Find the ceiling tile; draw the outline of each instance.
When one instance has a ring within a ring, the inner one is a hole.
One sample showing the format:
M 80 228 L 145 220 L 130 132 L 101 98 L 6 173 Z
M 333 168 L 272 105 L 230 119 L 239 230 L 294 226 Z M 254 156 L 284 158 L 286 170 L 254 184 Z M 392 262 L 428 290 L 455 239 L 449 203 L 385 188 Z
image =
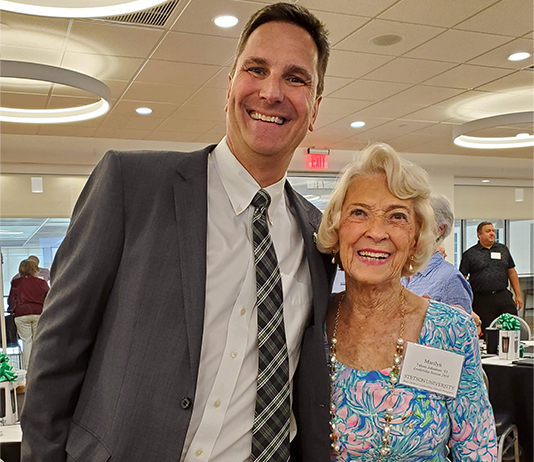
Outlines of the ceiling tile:
M 203 87 L 187 101 L 189 105 L 192 104 L 200 106 L 213 106 L 224 109 L 226 101 L 226 97 L 227 91 L 224 89 L 211 88 Z
M 161 30 L 150 27 L 143 27 L 131 25 L 116 24 L 87 20 L 75 20 L 74 22 L 67 42 L 66 51 L 78 53 L 86 53 L 115 56 L 141 58 L 146 58 L 165 33 Z
M 446 123 L 438 123 L 423 128 L 419 130 L 414 131 L 413 134 L 440 137 L 444 137 L 448 136 L 452 137 L 453 129 L 456 124 Z
M 206 82 L 204 86 L 210 88 L 214 88 L 227 89 L 229 82 L 229 75 L 231 71 L 231 67 L 224 67 L 208 81 Z
M 373 79 L 392 82 L 417 84 L 422 82 L 446 71 L 455 65 L 450 63 L 420 60 L 400 57 L 394 60 L 377 70 L 366 75 L 366 79 L 373 80 Z
M 379 102 L 363 109 L 356 114 L 357 118 L 365 120 L 370 117 L 389 118 L 395 119 L 406 115 L 421 109 L 421 106 L 408 104 L 392 104 L 384 102 Z
M 202 134 L 195 139 L 195 142 L 210 143 L 219 143 L 225 135 L 226 131 L 226 126 L 224 122 L 218 124 L 214 127 L 208 131 Z
M 482 11 L 475 16 L 461 23 L 457 28 L 467 30 L 483 32 L 490 31 L 495 34 L 501 34 L 515 37 L 519 37 L 534 30 L 534 6 L 532 0 L 506 0 L 497 3 L 486 10 Z
M 342 140 L 352 135 L 350 128 L 331 128 L 325 127 L 312 132 L 308 132 L 306 136 L 302 142 L 301 141 L 301 146 L 310 147 L 323 147 L 328 148 L 333 143 L 337 141 Z
M 138 58 L 116 57 L 102 55 L 66 52 L 62 63 L 62 67 L 74 70 L 91 76 L 101 80 L 131 80 L 142 64 L 143 60 Z
M 232 61 L 237 43 L 237 39 L 233 38 L 218 37 L 178 32 L 170 32 L 161 43 L 153 55 L 152 59 L 203 64 L 208 64 L 223 65 Z
M 146 117 L 151 118 L 164 119 L 170 116 L 178 109 L 179 105 L 177 104 L 170 104 L 151 102 L 148 104 L 144 104 L 147 102 L 120 100 L 112 109 L 111 114 L 115 116 L 115 115 L 135 117 Z M 153 111 L 150 115 L 146 116 L 139 115 L 134 111 L 141 106 L 145 107 L 146 106 L 150 107 Z
M 495 67 L 501 67 L 511 69 L 519 69 L 534 65 L 534 44 L 532 40 L 522 38 L 510 41 L 504 45 L 486 53 L 470 61 L 469 64 L 490 66 Z M 507 57 L 516 52 L 525 52 L 525 51 L 531 54 L 530 58 L 522 61 L 509 61 Z
M 327 2 L 323 0 L 298 0 L 298 4 L 310 9 L 317 10 L 324 10 L 343 14 L 364 16 L 371 17 L 376 16 L 398 1 L 399 0 L 374 0 L 370 2 L 366 0 L 339 0 Z
M 437 87 L 422 85 L 417 85 L 388 98 L 384 101 L 388 103 L 401 104 L 410 104 L 424 106 L 432 105 L 440 102 L 452 97 L 456 96 L 462 92 L 462 90 L 441 87 Z
M 412 120 L 420 121 L 439 122 L 449 121 L 453 120 L 455 121 L 464 114 L 468 113 L 472 109 L 459 107 L 454 109 L 445 106 L 432 106 L 409 114 L 406 118 Z M 468 120 L 464 116 L 460 121 L 462 122 Z
M 531 91 L 534 86 L 534 72 L 530 70 L 523 71 L 520 71 L 510 74 L 490 83 L 479 87 L 479 90 L 499 92 L 511 92 L 519 91 L 524 92 Z
M 249 19 L 249 17 L 263 6 L 255 3 L 229 0 L 196 0 L 189 3 L 175 24 L 170 28 L 174 31 L 187 32 L 196 34 L 200 33 L 208 35 L 239 38 L 242 29 Z M 238 24 L 231 28 L 221 28 L 215 25 L 213 21 L 214 18 L 223 15 L 232 15 L 238 18 Z
M 109 115 L 106 119 L 105 127 L 113 129 L 122 129 L 145 130 L 153 130 L 160 126 L 164 121 L 166 119 L 153 117 L 152 115 L 146 116 L 137 115 L 129 117 L 114 113 Z
M 397 56 L 401 55 L 443 32 L 445 29 L 441 28 L 397 22 L 393 21 L 376 19 L 367 24 L 337 45 L 336 49 L 351 51 L 380 54 L 391 55 Z M 392 34 L 402 36 L 403 40 L 396 44 L 389 46 L 379 46 L 371 42 L 372 39 L 378 36 Z
M 378 101 L 384 99 L 410 87 L 409 84 L 389 82 L 384 82 L 368 80 L 358 80 L 329 95 L 335 98 L 354 99 L 359 100 Z
M 36 94 L 18 93 L 13 93 L 1 91 L 0 95 L 0 99 L 3 107 L 11 108 L 30 109 L 45 109 L 47 103 L 48 97 L 45 95 Z
M 332 144 L 330 148 L 335 149 L 353 151 L 360 151 L 364 149 L 364 148 L 368 146 L 368 140 L 354 140 L 350 141 L 344 140 L 343 141 L 337 142 Z
M 218 107 L 206 105 L 200 105 L 187 102 L 181 106 L 173 113 L 172 118 L 207 121 L 223 122 L 225 119 L 226 114 L 223 107 Z
M 415 133 L 411 133 L 390 139 L 388 142 L 397 152 L 405 152 L 410 150 L 410 148 L 421 144 L 430 141 L 432 137 L 419 134 Z
M 454 30 L 449 30 L 444 33 L 406 54 L 406 56 L 416 58 L 462 63 L 503 44 L 510 40 L 508 37 L 464 31 Z
M 469 90 L 480 86 L 511 73 L 511 71 L 509 70 L 463 64 L 426 81 L 425 84 L 452 88 L 465 89 Z
M 151 83 L 134 82 L 127 90 L 123 97 L 124 100 L 143 102 L 155 102 L 177 104 L 181 104 L 191 97 L 198 89 L 198 86 L 188 85 L 167 85 Z
M 62 57 L 62 50 L 55 50 L 31 47 L 32 48 L 1 45 L 0 48 L 0 54 L 2 59 L 38 63 L 53 66 L 60 66 Z M 1 39 L 3 39 L 3 35 L 2 33 Z
M 219 66 L 184 63 L 179 63 L 164 61 L 150 60 L 137 77 L 136 82 L 156 83 L 167 84 L 171 82 L 175 85 L 195 85 L 200 86 L 211 78 L 220 70 Z
M 93 137 L 97 129 L 96 127 L 88 127 L 72 125 L 64 124 L 42 124 L 39 133 L 40 135 L 57 136 L 64 136 L 87 137 Z
M 128 129 L 113 129 L 105 127 L 100 127 L 95 133 L 94 137 L 100 138 L 121 139 L 132 139 L 137 140 L 144 139 L 150 134 L 150 130 Z
M 156 130 L 149 134 L 145 139 L 148 140 L 166 141 L 187 142 L 193 142 L 198 135 L 197 133 L 183 133 L 172 131 L 164 131 Z
M 67 35 L 70 19 L 49 18 L 19 14 L 2 11 L 1 15 L 2 29 L 1 37 L 2 45 L 11 46 L 58 50 L 62 50 L 64 45 L 64 41 Z
M 496 0 L 450 0 L 437 2 L 425 0 L 402 0 L 380 16 L 381 19 L 389 19 L 412 23 L 446 27 L 451 27 L 496 2 Z
M 197 133 L 199 134 L 204 133 L 216 126 L 217 122 L 214 121 L 200 120 L 172 119 L 168 119 L 157 129 L 163 131 L 174 131 L 184 133 Z
M 331 46 L 337 48 L 336 44 L 343 39 L 351 34 L 369 21 L 369 18 L 344 14 L 339 14 L 322 11 L 314 10 L 311 12 L 316 15 L 323 23 L 329 32 L 328 36 Z
M 336 91 L 345 86 L 354 80 L 353 78 L 335 77 L 325 76 L 324 83 L 324 89 L 323 96 L 330 96 L 330 94 Z
M 361 136 L 365 136 L 374 141 L 385 141 L 402 135 L 407 134 L 428 126 L 431 125 L 430 123 L 405 120 L 394 120 L 378 127 L 363 131 Z
M 365 54 L 338 50 L 332 50 L 326 74 L 329 76 L 356 78 L 360 77 L 382 66 L 394 58 L 382 55 Z
M 327 98 L 324 97 L 319 107 L 319 113 L 315 124 L 316 130 L 323 126 L 328 125 L 333 122 L 354 113 L 371 104 L 369 101 L 363 101 L 343 99 Z
M 42 125 L 32 124 L 8 123 L 4 122 L 0 122 L 0 133 L 5 134 L 15 134 L 34 135 L 38 134 L 40 126 Z M 2 140 L 0 136 L 0 144 Z

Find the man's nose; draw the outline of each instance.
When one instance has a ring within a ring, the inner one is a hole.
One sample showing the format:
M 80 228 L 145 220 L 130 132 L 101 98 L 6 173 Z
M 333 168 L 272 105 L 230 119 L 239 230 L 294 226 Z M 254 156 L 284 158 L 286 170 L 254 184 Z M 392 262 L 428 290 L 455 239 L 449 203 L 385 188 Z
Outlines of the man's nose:
M 274 104 L 283 101 L 284 97 L 283 90 L 283 86 L 282 79 L 279 77 L 271 74 L 267 78 L 263 80 L 262 85 L 260 92 L 260 97 L 270 104 Z

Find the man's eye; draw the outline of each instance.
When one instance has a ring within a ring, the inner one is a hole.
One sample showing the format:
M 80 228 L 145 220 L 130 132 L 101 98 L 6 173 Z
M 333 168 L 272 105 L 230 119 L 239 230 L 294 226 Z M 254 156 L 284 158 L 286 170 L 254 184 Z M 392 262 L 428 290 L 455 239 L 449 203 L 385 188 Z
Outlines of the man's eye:
M 292 76 L 288 78 L 288 81 L 292 83 L 301 85 L 305 85 L 307 83 L 301 78 L 296 76 Z
M 247 71 L 248 72 L 256 74 L 264 74 L 264 70 L 262 68 L 256 67 L 250 67 L 252 68 L 248 68 Z

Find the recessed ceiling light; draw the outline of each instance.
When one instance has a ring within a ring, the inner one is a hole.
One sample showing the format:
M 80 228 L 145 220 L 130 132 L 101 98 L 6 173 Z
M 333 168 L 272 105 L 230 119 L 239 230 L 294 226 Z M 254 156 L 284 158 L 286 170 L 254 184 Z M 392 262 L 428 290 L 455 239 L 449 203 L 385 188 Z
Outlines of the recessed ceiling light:
M 47 6 L 43 6 L 38 3 L 44 3 L 33 0 L 20 0 L 16 1 L 0 0 L 0 10 L 38 16 L 76 18 L 90 18 L 121 15 L 147 9 L 163 3 L 168 0 L 124 0 L 119 2 L 107 0 L 98 2 L 101 6 L 93 6 L 96 2 L 85 0 L 76 0 L 76 7 L 63 7 L 68 2 L 55 0 L 47 0 Z
M 520 133 L 516 135 L 516 138 L 524 139 L 529 138 L 530 134 L 528 133 Z
M 517 52 L 519 53 L 514 53 L 509 56 L 508 59 L 508 60 L 513 61 L 521 61 L 526 59 L 530 57 L 531 55 L 530 53 L 526 52 Z
M 488 183 L 491 181 L 489 179 L 485 179 L 481 181 L 484 183 Z
M 136 111 L 137 113 L 143 115 L 147 115 L 152 113 L 152 109 L 147 107 L 139 107 L 141 108 L 137 108 Z
M 356 128 L 360 128 L 364 126 L 365 126 L 365 122 L 361 121 L 357 121 L 352 123 L 351 122 L 351 127 Z
M 377 36 L 371 39 L 370 42 L 378 46 L 391 46 L 396 44 L 400 42 L 405 38 L 401 36 L 394 34 L 387 34 L 383 35 Z
M 238 23 L 238 19 L 236 17 L 232 16 L 221 16 L 217 17 L 213 20 L 215 24 L 219 27 L 224 28 L 229 28 L 234 26 Z

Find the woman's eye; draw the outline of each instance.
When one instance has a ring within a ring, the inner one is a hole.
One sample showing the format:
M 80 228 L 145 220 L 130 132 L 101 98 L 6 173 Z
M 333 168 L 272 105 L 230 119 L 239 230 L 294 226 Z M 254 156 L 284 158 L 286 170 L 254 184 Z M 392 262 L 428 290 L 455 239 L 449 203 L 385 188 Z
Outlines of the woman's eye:
M 402 220 L 406 221 L 407 219 L 407 218 L 406 214 L 402 213 L 396 213 L 392 214 L 392 219 L 397 220 Z
M 358 217 L 362 217 L 365 216 L 365 212 L 363 210 L 359 209 L 356 209 L 351 212 L 351 215 Z

